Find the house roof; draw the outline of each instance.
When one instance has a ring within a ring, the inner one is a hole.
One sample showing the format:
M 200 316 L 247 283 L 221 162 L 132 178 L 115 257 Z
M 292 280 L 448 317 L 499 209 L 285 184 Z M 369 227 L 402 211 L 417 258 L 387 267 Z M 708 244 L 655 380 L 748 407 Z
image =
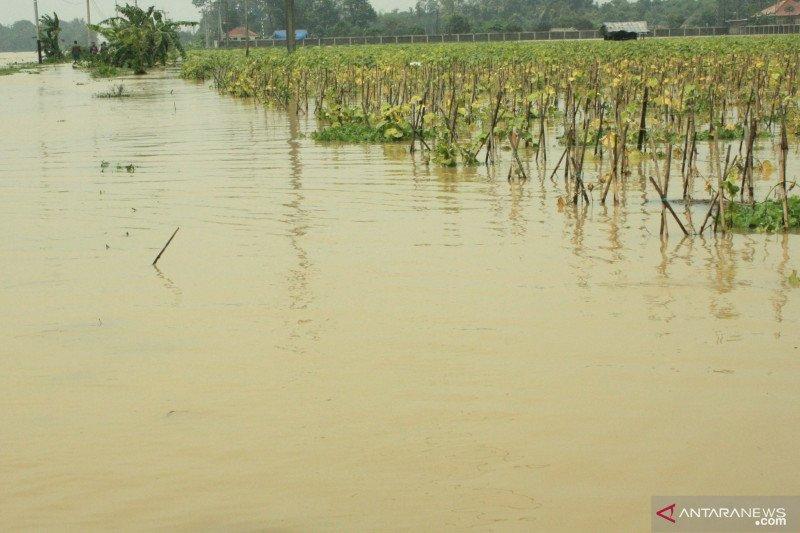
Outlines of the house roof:
M 645 34 L 649 32 L 646 21 L 632 21 L 630 22 L 604 22 L 603 25 L 604 30 L 608 33 L 618 32 L 622 31 L 625 32 L 641 34 Z
M 245 38 L 246 32 L 244 26 L 239 26 L 228 31 L 226 34 L 229 38 Z M 259 35 L 251 30 L 250 30 L 248 35 L 252 38 L 257 38 Z
M 765 16 L 788 17 L 800 17 L 800 0 L 780 0 L 775 4 L 761 11 L 760 14 Z

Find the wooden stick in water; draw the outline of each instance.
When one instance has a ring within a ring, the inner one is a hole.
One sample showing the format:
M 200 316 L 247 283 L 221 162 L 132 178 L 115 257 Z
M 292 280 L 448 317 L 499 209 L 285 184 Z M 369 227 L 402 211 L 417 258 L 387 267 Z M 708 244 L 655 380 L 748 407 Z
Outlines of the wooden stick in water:
M 562 162 L 567 153 L 568 149 L 569 148 L 565 149 L 558 161 L 555 167 L 550 175 L 550 180 L 552 181 Z
M 718 191 L 712 199 L 710 205 L 699 232 L 702 234 L 705 228 L 708 221 L 709 220 L 714 209 L 717 205 L 717 201 L 719 193 Z
M 649 178 L 659 195 L 662 203 L 672 215 L 675 220 L 678 224 L 685 235 L 688 236 L 689 234 L 685 227 L 667 200 L 665 196 L 657 182 L 651 177 Z
M 782 198 L 781 198 L 783 214 L 783 225 L 785 230 L 789 229 L 788 193 L 786 182 L 786 172 L 788 149 L 788 144 L 786 122 L 786 113 L 783 112 L 781 119 L 780 161 L 780 181 L 782 189 Z
M 157 262 L 158 262 L 162 255 L 174 238 L 180 228 L 178 226 L 164 246 L 155 258 L 153 262 L 152 261 L 152 266 L 156 266 Z

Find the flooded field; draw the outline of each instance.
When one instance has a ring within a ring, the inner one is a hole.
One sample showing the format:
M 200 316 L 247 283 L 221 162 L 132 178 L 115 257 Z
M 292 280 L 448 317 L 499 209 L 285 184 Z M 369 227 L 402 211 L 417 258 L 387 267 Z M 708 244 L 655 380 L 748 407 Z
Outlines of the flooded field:
M 6 66 L 15 63 L 25 63 L 37 61 L 37 54 L 34 52 L 0 52 L 0 67 Z
M 409 158 L 406 146 L 323 146 L 308 138 L 314 119 L 256 106 L 163 73 L 122 80 L 131 98 L 94 99 L 111 85 L 66 65 L 0 78 L 0 222 L 5 236 L 0 242 L 0 529 L 457 530 L 461 529 L 634 531 L 648 528 L 653 494 L 800 494 L 798 438 L 800 292 L 788 280 L 800 263 L 800 241 L 796 234 L 679 238 L 675 228 L 665 245 L 658 238 L 660 206 L 643 179 L 629 179 L 622 204 L 559 209 L 560 184 L 544 179 L 517 185 L 484 169 L 446 170 Z M 177 226 L 181 229 L 155 269 L 150 263 Z

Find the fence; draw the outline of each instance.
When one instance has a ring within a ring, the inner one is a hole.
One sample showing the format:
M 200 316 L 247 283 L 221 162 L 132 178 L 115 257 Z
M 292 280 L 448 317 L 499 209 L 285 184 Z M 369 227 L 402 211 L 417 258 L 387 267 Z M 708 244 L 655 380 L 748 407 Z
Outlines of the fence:
M 730 33 L 732 35 L 763 35 L 786 34 L 793 34 L 800 33 L 800 25 L 771 25 L 767 26 L 752 26 L 732 27 Z
M 563 31 L 542 31 L 520 32 L 452 34 L 422 35 L 376 36 L 326 37 L 310 37 L 297 42 L 297 46 L 318 46 L 382 44 L 441 43 L 477 42 L 529 41 L 598 39 L 602 37 L 598 30 L 567 30 Z M 800 25 L 790 25 L 778 26 L 705 27 L 662 29 L 653 29 L 652 37 L 677 37 L 706 36 L 795 34 L 800 33 Z M 251 46 L 258 47 L 285 46 L 285 40 L 263 39 L 251 40 Z M 245 46 L 245 41 L 223 41 L 217 45 L 223 48 L 240 48 Z

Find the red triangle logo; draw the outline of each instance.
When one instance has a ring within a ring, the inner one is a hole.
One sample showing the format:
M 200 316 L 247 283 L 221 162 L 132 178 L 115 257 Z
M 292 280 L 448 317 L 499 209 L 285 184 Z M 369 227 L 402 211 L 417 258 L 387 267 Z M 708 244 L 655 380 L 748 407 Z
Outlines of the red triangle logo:
M 676 519 L 673 516 L 676 505 L 675 503 L 667 506 L 657 511 L 656 515 L 672 523 L 676 523 Z

